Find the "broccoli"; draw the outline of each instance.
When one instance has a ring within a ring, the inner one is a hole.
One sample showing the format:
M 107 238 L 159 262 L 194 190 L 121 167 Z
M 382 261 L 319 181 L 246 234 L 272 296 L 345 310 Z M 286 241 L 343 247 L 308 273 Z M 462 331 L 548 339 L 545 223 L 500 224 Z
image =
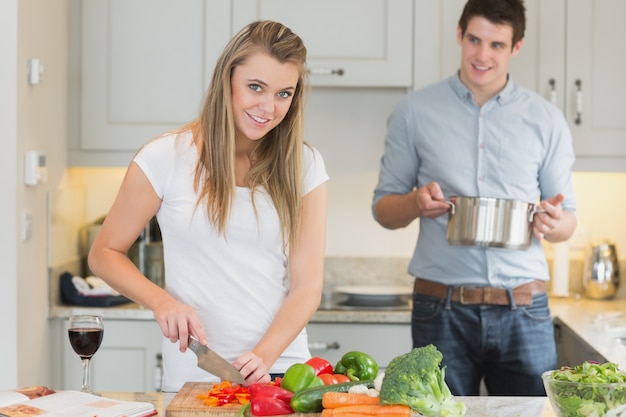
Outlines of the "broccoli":
M 381 404 L 406 404 L 413 410 L 427 417 L 461 417 L 465 415 L 466 407 L 464 403 L 455 401 L 444 379 L 445 375 L 445 367 L 440 367 L 443 355 L 433 344 L 413 349 L 408 353 L 395 357 L 386 368 L 380 391 L 380 398 Z

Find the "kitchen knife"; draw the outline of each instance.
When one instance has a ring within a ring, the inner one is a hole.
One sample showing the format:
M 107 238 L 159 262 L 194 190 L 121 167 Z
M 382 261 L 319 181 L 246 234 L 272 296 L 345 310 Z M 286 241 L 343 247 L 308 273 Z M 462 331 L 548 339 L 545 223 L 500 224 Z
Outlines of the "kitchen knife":
M 190 349 L 197 355 L 198 367 L 218 377 L 222 380 L 226 380 L 234 383 L 245 384 L 245 380 L 237 369 L 225 359 L 212 350 L 200 344 L 198 340 L 192 336 L 190 336 L 188 342 L 188 348 Z

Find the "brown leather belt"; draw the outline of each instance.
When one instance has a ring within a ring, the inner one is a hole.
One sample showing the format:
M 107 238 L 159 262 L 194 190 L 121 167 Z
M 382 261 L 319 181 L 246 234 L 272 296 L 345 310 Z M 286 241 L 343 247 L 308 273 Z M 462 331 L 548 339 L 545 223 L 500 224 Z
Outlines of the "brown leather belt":
M 471 286 L 464 285 L 460 286 L 452 286 L 451 296 L 451 300 L 463 304 L 504 305 L 510 305 L 511 303 L 507 289 L 503 288 L 483 286 Z M 535 280 L 512 289 L 513 298 L 516 305 L 531 305 L 533 295 L 545 292 L 546 288 L 545 282 L 541 280 Z M 431 296 L 443 299 L 447 299 L 449 286 L 419 278 L 415 278 L 414 292 L 419 294 Z

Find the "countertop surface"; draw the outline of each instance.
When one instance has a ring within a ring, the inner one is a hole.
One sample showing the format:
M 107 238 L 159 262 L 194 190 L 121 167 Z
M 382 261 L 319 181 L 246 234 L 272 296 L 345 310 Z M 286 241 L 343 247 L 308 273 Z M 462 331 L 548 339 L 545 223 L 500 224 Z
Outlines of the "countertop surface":
M 626 367 L 626 312 L 626 297 L 621 290 L 613 300 L 594 300 L 582 297 L 550 297 L 550 307 L 553 315 L 570 328 L 585 342 L 609 361 Z M 359 310 L 325 309 L 319 309 L 312 318 L 311 323 L 389 323 L 410 324 L 411 310 L 399 310 L 401 311 L 366 309 Z M 65 319 L 74 314 L 96 314 L 101 315 L 107 320 L 154 320 L 152 312 L 134 303 L 106 308 L 95 308 L 60 305 L 52 305 L 50 309 L 50 319 Z
M 457 400 L 461 401 L 466 405 L 467 409 L 466 417 L 509 417 L 513 416 L 520 417 L 556 417 L 546 397 L 499 397 L 477 396 L 475 397 L 456 397 Z M 144 393 L 118 392 L 102 392 L 102 396 L 122 400 L 152 402 L 155 406 L 160 416 L 165 416 L 165 410 L 174 397 L 175 393 L 158 393 L 154 392 Z

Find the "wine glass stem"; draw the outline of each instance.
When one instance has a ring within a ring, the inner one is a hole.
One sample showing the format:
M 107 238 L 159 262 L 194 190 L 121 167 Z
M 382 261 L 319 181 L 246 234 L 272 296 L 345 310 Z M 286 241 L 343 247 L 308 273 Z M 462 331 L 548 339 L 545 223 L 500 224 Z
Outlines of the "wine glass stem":
M 87 358 L 82 360 L 83 374 L 83 378 L 81 391 L 84 392 L 91 392 L 91 389 L 89 385 L 89 376 L 90 360 L 91 359 Z

